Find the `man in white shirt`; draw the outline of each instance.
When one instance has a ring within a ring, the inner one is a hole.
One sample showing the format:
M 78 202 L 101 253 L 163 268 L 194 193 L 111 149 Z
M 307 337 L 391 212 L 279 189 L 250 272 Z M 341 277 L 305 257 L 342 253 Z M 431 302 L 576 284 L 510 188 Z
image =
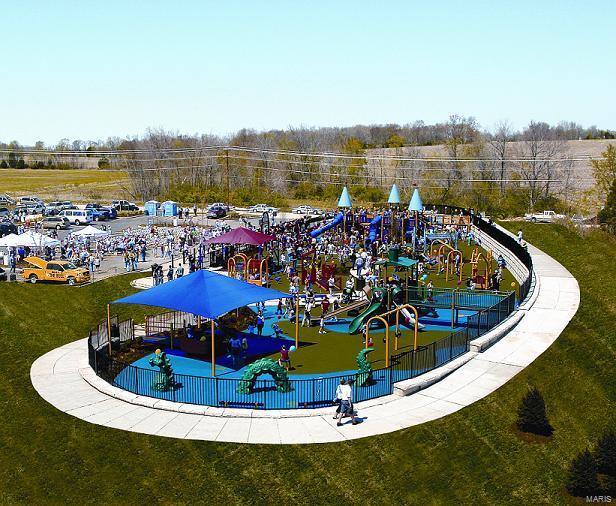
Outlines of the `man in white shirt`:
M 346 415 L 351 416 L 353 425 L 357 424 L 352 404 L 352 384 L 353 380 L 351 380 L 347 383 L 342 377 L 336 391 L 336 398 L 340 400 L 340 411 L 338 415 L 338 419 L 337 426 L 342 426 L 342 418 Z

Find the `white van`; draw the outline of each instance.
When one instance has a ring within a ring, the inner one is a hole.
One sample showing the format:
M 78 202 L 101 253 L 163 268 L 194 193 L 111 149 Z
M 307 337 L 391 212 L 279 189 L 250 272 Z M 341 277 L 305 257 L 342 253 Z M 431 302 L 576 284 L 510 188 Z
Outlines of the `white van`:
M 92 210 L 88 209 L 65 209 L 58 214 L 58 216 L 65 217 L 69 220 L 70 223 L 75 225 L 86 224 L 93 222 L 93 214 Z

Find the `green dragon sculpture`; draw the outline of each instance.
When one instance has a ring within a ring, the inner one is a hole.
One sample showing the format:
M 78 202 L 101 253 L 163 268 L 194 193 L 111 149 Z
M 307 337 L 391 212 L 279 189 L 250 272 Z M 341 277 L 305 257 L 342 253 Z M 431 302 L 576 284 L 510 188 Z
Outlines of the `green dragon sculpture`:
M 249 394 L 253 392 L 256 379 L 262 374 L 270 374 L 273 378 L 275 382 L 277 391 L 281 393 L 287 393 L 291 391 L 292 387 L 287 374 L 287 371 L 276 362 L 270 359 L 264 358 L 256 361 L 248 365 L 237 388 L 237 393 L 242 394 Z
M 170 360 L 164 351 L 157 349 L 153 358 L 148 361 L 152 367 L 159 367 L 160 371 L 156 376 L 153 383 L 152 388 L 159 391 L 169 391 L 175 387 L 175 382 L 174 375 Z
M 358 386 L 366 386 L 370 385 L 374 382 L 371 363 L 367 360 L 367 355 L 373 351 L 374 351 L 374 348 L 365 348 L 360 351 L 357 356 L 356 360 L 358 367 L 357 380 Z

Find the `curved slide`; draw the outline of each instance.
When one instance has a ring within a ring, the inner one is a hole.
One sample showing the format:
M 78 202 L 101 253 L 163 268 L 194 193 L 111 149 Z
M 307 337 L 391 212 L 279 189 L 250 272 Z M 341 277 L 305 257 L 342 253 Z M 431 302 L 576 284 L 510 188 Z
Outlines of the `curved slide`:
M 317 237 L 323 233 L 338 225 L 343 221 L 344 217 L 343 213 L 338 213 L 331 222 L 318 229 L 311 231 L 309 235 L 313 238 Z
M 375 288 L 373 291 L 373 297 L 371 303 L 365 310 L 352 320 L 349 326 L 349 334 L 356 334 L 361 331 L 362 326 L 371 318 L 387 311 L 387 291 L 383 288 Z M 406 308 L 401 311 L 401 313 L 406 320 L 404 323 L 408 322 L 409 326 L 415 326 L 415 317 Z M 398 294 L 401 293 L 401 289 L 397 288 L 392 291 L 392 304 L 397 307 L 401 306 L 396 300 Z M 418 329 L 421 330 L 426 326 L 418 322 Z
M 349 326 L 349 334 L 356 334 L 360 332 L 363 325 L 368 320 L 372 317 L 384 312 L 382 300 L 377 302 L 372 302 L 369 307 L 352 320 Z

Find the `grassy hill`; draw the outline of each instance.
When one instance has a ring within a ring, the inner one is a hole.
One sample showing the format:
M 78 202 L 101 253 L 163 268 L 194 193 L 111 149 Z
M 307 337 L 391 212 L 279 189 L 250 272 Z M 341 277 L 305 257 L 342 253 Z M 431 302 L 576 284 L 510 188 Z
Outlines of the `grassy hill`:
M 395 433 L 347 443 L 290 447 L 226 444 L 174 440 L 124 432 L 92 425 L 59 412 L 40 398 L 29 383 L 30 364 L 44 352 L 85 335 L 88 329 L 104 316 L 106 301 L 128 292 L 130 277 L 115 278 L 82 288 L 42 285 L 0 284 L 0 406 L 2 425 L 0 432 L 0 503 L 184 503 L 329 504 L 347 501 L 357 504 L 566 503 L 564 481 L 570 459 L 610 426 L 615 427 L 616 380 L 612 370 L 616 357 L 616 263 L 614 259 L 615 240 L 598 231 L 583 237 L 563 227 L 522 224 L 526 239 L 561 261 L 580 280 L 581 308 L 565 332 L 544 355 L 502 388 L 485 399 L 446 418 Z M 550 442 L 527 442 L 513 429 L 516 407 L 529 385 L 537 385 L 544 395 L 555 434 Z

